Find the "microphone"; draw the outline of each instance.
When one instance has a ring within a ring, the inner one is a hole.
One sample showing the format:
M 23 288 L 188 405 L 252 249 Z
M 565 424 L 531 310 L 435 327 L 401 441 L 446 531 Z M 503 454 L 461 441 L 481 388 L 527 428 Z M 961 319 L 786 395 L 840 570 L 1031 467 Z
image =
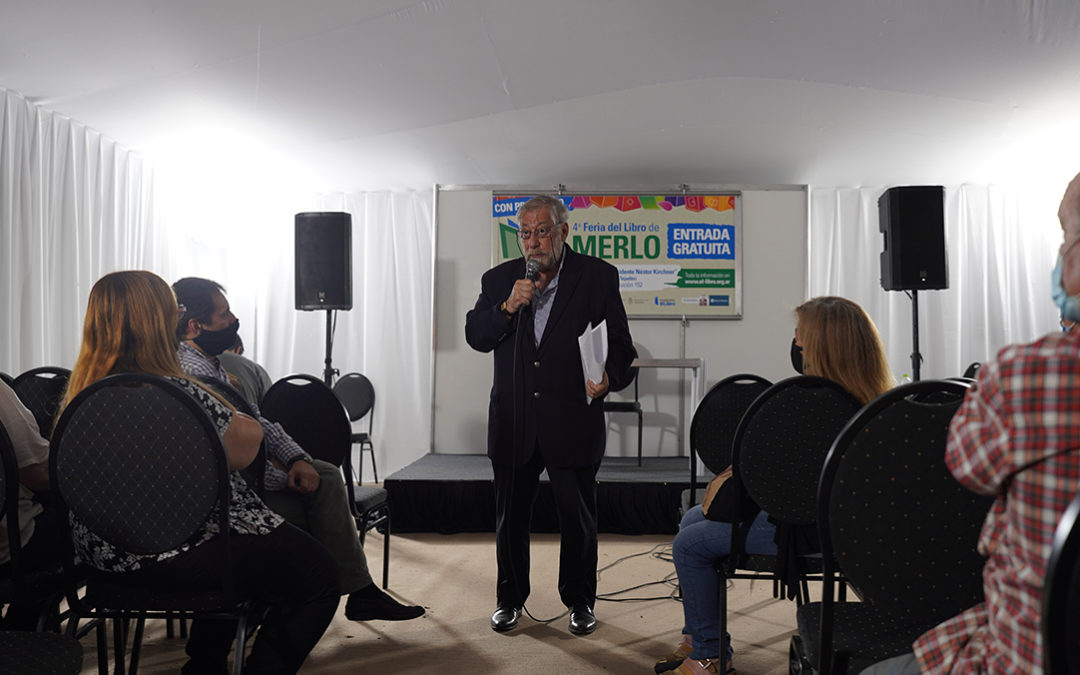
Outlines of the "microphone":
M 529 259 L 526 264 L 525 274 L 525 278 L 531 281 L 536 281 L 539 275 L 539 262 L 534 259 Z

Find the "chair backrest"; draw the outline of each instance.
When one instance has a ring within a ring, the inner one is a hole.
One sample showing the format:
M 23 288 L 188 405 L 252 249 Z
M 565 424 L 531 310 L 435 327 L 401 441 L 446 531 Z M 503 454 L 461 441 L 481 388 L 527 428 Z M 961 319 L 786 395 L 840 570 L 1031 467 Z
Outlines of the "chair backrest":
M 819 491 L 819 530 L 825 559 L 834 558 L 847 579 L 858 590 L 863 601 L 879 605 L 906 622 L 924 620 L 926 629 L 978 603 L 983 597 L 981 572 L 985 561 L 976 551 L 978 535 L 993 498 L 971 493 L 953 478 L 944 461 L 949 424 L 970 385 L 954 380 L 930 380 L 897 387 L 867 404 L 837 437 L 822 470 Z
M 84 526 L 118 549 L 137 554 L 150 554 L 173 550 L 189 540 L 209 516 L 215 505 L 220 505 L 220 528 L 228 532 L 229 478 L 225 452 L 220 438 L 205 409 L 177 384 L 160 377 L 141 374 L 120 374 L 101 379 L 80 392 L 60 416 L 51 444 L 50 479 L 62 502 Z
M 771 516 L 788 525 L 812 525 L 817 521 L 817 478 L 834 438 L 860 407 L 859 403 L 843 386 L 822 377 L 797 376 L 774 384 L 754 400 L 740 421 L 733 444 L 733 463 L 749 496 Z
M 352 372 L 344 375 L 333 385 L 333 391 L 346 410 L 350 421 L 354 422 L 359 420 L 373 411 L 375 404 L 375 390 L 369 379 L 361 373 Z M 371 421 L 369 417 L 369 431 L 371 427 Z
M 1065 510 L 1057 526 L 1048 563 L 1042 601 L 1043 668 L 1045 673 L 1080 673 L 1080 527 L 1076 526 L 1080 518 L 1080 495 L 1077 495 Z
M 28 370 L 15 378 L 11 386 L 20 400 L 34 416 L 42 436 L 46 438 L 50 437 L 59 407 L 64 394 L 71 371 L 65 368 L 45 366 Z
M 204 387 L 216 393 L 233 406 L 234 410 L 253 417 L 257 417 L 256 411 L 242 393 L 230 385 L 214 377 L 207 377 L 198 379 Z M 265 470 L 267 458 L 264 439 L 254 460 L 240 472 L 248 484 L 261 498 L 265 494 Z
M 722 379 L 707 392 L 695 410 L 690 429 L 690 446 L 711 473 L 717 474 L 731 464 L 732 445 L 739 422 L 751 403 L 773 384 L 764 378 L 751 374 L 737 374 Z
M 982 365 L 980 362 L 973 362 L 966 368 L 962 376 L 970 379 L 974 379 Z
M 340 467 L 351 448 L 352 429 L 348 414 L 334 392 L 321 380 L 307 374 L 294 374 L 278 380 L 267 392 L 263 400 L 262 413 L 266 418 L 276 422 L 306 451 L 313 456 Z

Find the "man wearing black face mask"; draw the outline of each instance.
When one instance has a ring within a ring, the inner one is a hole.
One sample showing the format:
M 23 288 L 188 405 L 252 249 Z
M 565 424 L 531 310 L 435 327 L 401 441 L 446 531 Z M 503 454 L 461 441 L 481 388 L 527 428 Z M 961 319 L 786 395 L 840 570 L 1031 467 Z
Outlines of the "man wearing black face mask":
M 256 419 L 262 424 L 267 455 L 264 502 L 291 523 L 307 531 L 327 548 L 339 566 L 342 591 L 350 595 L 344 612 L 349 620 L 404 620 L 416 618 L 424 614 L 424 607 L 402 605 L 379 589 L 372 581 L 349 507 L 342 474 L 338 466 L 310 457 L 278 424 L 265 419 L 253 404 Z M 206 279 L 188 277 L 174 283 L 173 288 L 182 311 L 176 331 L 180 344 L 178 355 L 182 370 L 189 375 L 202 379 L 212 378 L 236 386 L 217 357 L 236 342 L 239 323 L 231 311 L 220 284 Z

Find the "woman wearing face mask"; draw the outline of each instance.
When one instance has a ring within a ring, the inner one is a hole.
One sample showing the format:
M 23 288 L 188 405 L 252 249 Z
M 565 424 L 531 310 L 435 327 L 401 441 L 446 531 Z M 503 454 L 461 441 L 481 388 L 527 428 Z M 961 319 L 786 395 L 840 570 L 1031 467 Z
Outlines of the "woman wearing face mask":
M 730 646 L 722 665 L 719 660 L 718 617 L 718 578 L 714 568 L 714 561 L 730 553 L 731 522 L 745 515 L 746 504 L 739 507 L 740 514 L 725 513 L 718 505 L 735 505 L 725 492 L 738 488 L 728 469 L 712 481 L 706 490 L 702 506 L 692 507 L 683 518 L 673 544 L 673 557 L 683 597 L 684 621 L 682 641 L 674 651 L 654 666 L 657 673 L 674 669 L 679 673 L 729 672 L 733 670 Z M 795 309 L 797 322 L 791 354 L 793 366 L 801 373 L 826 378 L 838 383 L 864 404 L 893 387 L 894 383 L 877 329 L 865 311 L 854 302 L 840 297 L 817 297 L 806 302 Z M 745 545 L 747 554 L 776 554 L 775 529 L 765 512 L 759 510 L 748 531 Z
M 261 625 L 245 665 L 245 673 L 296 673 L 332 619 L 340 599 L 337 567 L 325 548 L 304 532 L 287 523 L 263 504 L 238 473 L 254 459 L 263 436 L 259 422 L 237 411 L 204 388 L 184 377 L 177 358 L 176 318 L 180 310 L 169 284 L 148 271 L 127 271 L 108 274 L 97 281 L 90 292 L 81 349 L 70 378 L 63 405 L 100 378 L 117 373 L 144 373 L 166 377 L 186 390 L 205 409 L 220 434 L 230 469 L 230 541 L 233 569 L 221 569 L 220 543 L 213 514 L 188 543 L 173 551 L 149 555 L 119 550 L 73 519 L 72 536 L 78 561 L 102 572 L 123 572 L 130 581 L 190 590 L 220 588 L 222 574 L 231 574 L 237 594 L 274 606 Z M 194 620 L 186 650 L 190 659 L 183 669 L 185 673 L 224 672 L 236 623 L 210 619 Z

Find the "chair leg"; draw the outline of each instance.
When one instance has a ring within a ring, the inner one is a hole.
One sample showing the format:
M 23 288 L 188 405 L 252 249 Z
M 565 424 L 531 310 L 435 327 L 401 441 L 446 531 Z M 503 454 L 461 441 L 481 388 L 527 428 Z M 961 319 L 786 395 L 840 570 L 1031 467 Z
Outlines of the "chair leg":
M 384 590 L 388 587 L 389 552 L 389 547 L 391 531 L 391 520 L 388 506 L 387 505 L 386 518 L 386 529 L 384 534 L 383 555 L 383 571 L 382 586 Z
M 145 624 L 145 619 L 141 614 L 136 621 L 134 634 L 132 640 L 132 648 L 129 671 L 131 675 L 137 675 L 141 649 L 141 642 L 143 637 Z
M 367 443 L 367 448 L 371 455 L 371 462 L 373 473 L 373 479 L 375 483 L 378 483 L 378 479 L 376 463 L 373 446 L 371 443 Z M 364 450 L 362 448 L 361 452 Z
M 721 670 L 723 670 L 723 664 L 726 659 L 729 648 L 729 641 L 727 627 L 727 604 L 726 600 L 727 584 L 727 576 L 720 571 L 717 571 L 718 581 L 718 597 L 719 657 L 721 664 Z
M 98 664 L 99 675 L 108 675 L 108 656 L 107 637 L 106 633 L 107 629 L 107 619 L 99 618 L 96 629 Z
M 128 619 L 114 618 L 113 623 L 114 661 L 115 666 L 114 671 L 115 675 L 124 675 L 125 671 L 126 639 Z
M 637 417 L 638 417 L 637 439 L 638 443 L 637 448 L 638 452 L 637 453 L 638 467 L 642 467 L 642 437 L 643 415 L 639 410 Z
M 231 675 L 242 675 L 246 643 L 249 630 L 248 617 L 245 612 L 238 620 L 235 641 Z

